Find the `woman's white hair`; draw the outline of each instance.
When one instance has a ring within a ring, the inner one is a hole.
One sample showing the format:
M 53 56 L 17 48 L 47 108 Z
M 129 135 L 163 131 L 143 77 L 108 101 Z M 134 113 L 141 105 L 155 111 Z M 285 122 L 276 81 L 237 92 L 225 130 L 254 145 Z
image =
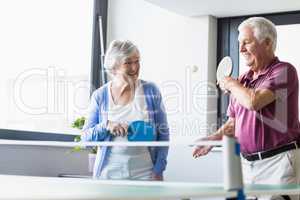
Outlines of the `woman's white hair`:
M 270 39 L 272 43 L 272 48 L 273 52 L 275 52 L 277 43 L 277 33 L 275 25 L 269 20 L 263 17 L 252 17 L 247 19 L 240 24 L 238 28 L 239 32 L 246 27 L 250 27 L 252 29 L 257 40 L 260 42 L 264 41 L 266 39 Z
M 121 62 L 130 56 L 131 54 L 136 52 L 139 53 L 137 46 L 130 41 L 128 40 L 113 40 L 110 44 L 106 52 L 104 62 L 104 68 L 110 70 L 114 69 L 116 67 L 121 64 Z

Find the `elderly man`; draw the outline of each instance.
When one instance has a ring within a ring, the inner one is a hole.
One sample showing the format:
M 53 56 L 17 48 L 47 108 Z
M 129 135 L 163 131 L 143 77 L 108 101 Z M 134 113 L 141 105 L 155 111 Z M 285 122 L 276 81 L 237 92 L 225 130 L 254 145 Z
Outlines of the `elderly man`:
M 254 17 L 246 20 L 239 25 L 239 35 L 240 53 L 244 57 L 249 70 L 236 80 L 230 77 L 225 77 L 219 84 L 221 89 L 230 93 L 230 101 L 227 112 L 228 118 L 227 122 L 214 134 L 209 136 L 204 140 L 220 140 L 224 134 L 237 137 L 241 147 L 242 162 L 244 182 L 253 184 L 257 183 L 262 184 L 298 183 L 299 171 L 299 166 L 300 128 L 298 116 L 298 91 L 299 87 L 297 73 L 296 69 L 289 63 L 280 61 L 274 54 L 277 36 L 276 29 L 272 22 L 262 17 Z M 212 146 L 198 146 L 193 153 L 194 158 L 205 155 L 211 150 Z M 297 196 L 282 196 L 286 199 L 297 199 Z

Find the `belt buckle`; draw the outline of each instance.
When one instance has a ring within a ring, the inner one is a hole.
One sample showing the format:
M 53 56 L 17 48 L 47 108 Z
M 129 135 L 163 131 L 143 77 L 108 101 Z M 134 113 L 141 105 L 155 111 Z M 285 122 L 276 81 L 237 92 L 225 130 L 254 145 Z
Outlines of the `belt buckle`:
M 298 146 L 296 141 L 294 141 L 291 143 L 295 145 L 296 149 L 298 149 Z
M 262 160 L 263 159 L 262 156 L 261 152 L 258 152 L 257 154 L 259 158 L 259 160 Z

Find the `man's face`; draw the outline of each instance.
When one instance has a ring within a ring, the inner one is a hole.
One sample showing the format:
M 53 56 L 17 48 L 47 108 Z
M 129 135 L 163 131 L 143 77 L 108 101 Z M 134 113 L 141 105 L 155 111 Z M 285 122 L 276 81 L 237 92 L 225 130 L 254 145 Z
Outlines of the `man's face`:
M 265 63 L 264 62 L 267 57 L 267 56 L 269 49 L 269 45 L 267 45 L 266 41 L 259 42 L 255 36 L 254 37 L 254 33 L 252 29 L 248 27 L 246 27 L 241 30 L 240 31 L 238 41 L 239 39 L 240 51 L 241 55 L 245 58 L 246 64 L 248 66 L 254 71 L 260 70 L 263 66 L 260 65 Z

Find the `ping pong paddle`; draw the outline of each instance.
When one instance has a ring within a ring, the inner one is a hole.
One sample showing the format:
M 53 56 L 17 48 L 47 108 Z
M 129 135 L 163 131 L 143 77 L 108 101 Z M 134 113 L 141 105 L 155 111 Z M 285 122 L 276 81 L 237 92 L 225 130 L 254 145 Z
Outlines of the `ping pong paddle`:
M 232 73 L 232 61 L 230 57 L 228 56 L 224 57 L 219 63 L 217 69 L 216 75 L 217 81 L 218 83 L 223 80 L 226 76 L 230 76 Z
M 135 121 L 131 123 L 128 128 L 128 136 L 127 134 L 128 141 L 154 141 L 155 139 L 155 130 L 153 126 L 148 122 L 140 121 Z

